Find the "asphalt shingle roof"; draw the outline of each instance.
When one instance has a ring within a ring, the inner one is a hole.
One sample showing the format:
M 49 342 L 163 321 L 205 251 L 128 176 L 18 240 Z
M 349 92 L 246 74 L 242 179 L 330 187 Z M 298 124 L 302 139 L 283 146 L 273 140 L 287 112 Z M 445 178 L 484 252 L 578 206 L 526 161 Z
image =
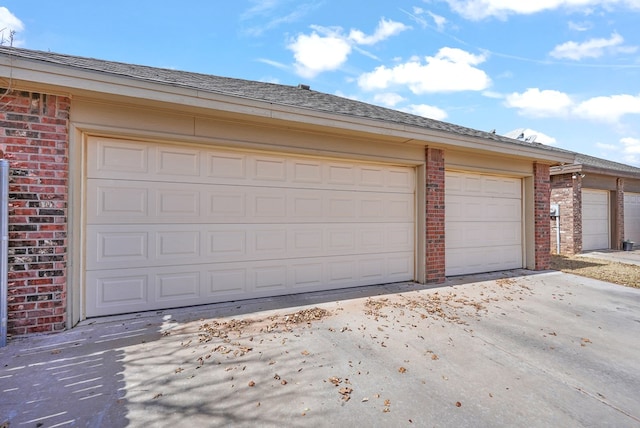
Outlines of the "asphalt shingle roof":
M 438 131 L 463 136 L 496 141 L 526 147 L 533 147 L 553 152 L 575 155 L 575 163 L 590 167 L 635 174 L 640 174 L 639 168 L 537 143 L 532 143 L 466 127 L 411 114 L 351 99 L 294 86 L 262 82 L 132 64 L 40 51 L 0 46 L 0 54 L 94 72 L 103 73 L 137 80 L 219 94 L 266 102 L 278 105 L 306 109 L 313 111 L 370 119 Z
M 638 178 L 640 178 L 640 168 L 620 163 L 599 158 L 583 154 L 577 153 L 576 152 L 575 163 L 580 164 L 586 167 L 591 167 L 600 169 L 634 174 L 638 174 Z
M 419 127 L 463 136 L 479 138 L 556 152 L 571 153 L 566 150 L 518 140 L 491 133 L 407 113 L 342 97 L 292 86 L 254 81 L 160 68 L 47 52 L 0 46 L 0 55 L 4 55 L 55 64 L 72 68 L 120 76 L 126 78 L 180 87 L 262 101 L 279 105 L 307 109 L 314 111 L 377 120 L 384 122 Z

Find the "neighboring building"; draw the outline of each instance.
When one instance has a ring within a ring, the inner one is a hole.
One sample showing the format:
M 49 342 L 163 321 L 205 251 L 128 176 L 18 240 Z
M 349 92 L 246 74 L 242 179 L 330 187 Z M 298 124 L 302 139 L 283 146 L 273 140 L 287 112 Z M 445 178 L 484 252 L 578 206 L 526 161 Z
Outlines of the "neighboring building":
M 560 227 L 559 244 L 561 254 L 576 254 L 584 251 L 606 249 L 621 249 L 623 240 L 630 240 L 640 245 L 640 168 L 635 167 L 576 153 L 575 161 L 571 164 L 551 167 L 551 203 L 559 206 L 559 223 Z M 552 251 L 558 252 L 556 221 L 552 218 Z
M 572 153 L 313 91 L 304 85 L 293 87 L 6 47 L 0 47 L 0 75 L 3 79 L 0 147 L 11 168 L 9 223 L 9 331 L 13 334 L 59 331 L 89 317 L 401 281 L 442 282 L 446 276 L 518 268 L 547 270 L 550 258 L 550 167 L 574 161 Z

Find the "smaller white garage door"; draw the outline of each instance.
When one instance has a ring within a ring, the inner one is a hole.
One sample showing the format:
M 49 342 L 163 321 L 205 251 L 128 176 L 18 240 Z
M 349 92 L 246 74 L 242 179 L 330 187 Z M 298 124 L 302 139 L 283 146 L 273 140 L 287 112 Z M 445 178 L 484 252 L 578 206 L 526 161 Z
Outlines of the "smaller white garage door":
M 624 198 L 624 238 L 635 242 L 636 243 L 640 243 L 640 193 L 625 193 Z
M 582 194 L 582 219 L 583 249 L 584 251 L 610 248 L 609 227 L 610 223 L 609 210 L 609 192 L 601 190 L 583 189 Z
M 446 275 L 456 275 L 503 270 L 523 267 L 522 250 L 522 187 L 520 179 L 467 173 L 447 172 L 445 186 L 445 209 Z

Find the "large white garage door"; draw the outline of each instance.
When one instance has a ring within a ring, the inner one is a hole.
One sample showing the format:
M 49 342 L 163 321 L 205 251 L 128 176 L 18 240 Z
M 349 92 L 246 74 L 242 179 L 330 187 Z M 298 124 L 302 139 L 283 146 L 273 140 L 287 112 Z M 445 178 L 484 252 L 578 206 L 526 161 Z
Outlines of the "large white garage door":
M 624 238 L 635 242 L 637 246 L 640 243 L 640 193 L 629 193 L 624 193 Z
M 167 145 L 113 139 L 91 138 L 87 148 L 85 258 L 86 316 L 95 316 L 259 297 L 410 280 L 414 280 L 415 194 L 414 168 L 311 158 L 232 151 L 207 147 Z
M 455 172 L 447 172 L 445 182 L 445 207 L 446 275 L 457 275 L 510 269 L 523 267 L 522 228 L 522 186 L 521 179 Z
M 610 223 L 609 216 L 609 192 L 601 190 L 582 189 L 582 219 L 583 249 L 584 251 L 610 248 L 609 227 Z

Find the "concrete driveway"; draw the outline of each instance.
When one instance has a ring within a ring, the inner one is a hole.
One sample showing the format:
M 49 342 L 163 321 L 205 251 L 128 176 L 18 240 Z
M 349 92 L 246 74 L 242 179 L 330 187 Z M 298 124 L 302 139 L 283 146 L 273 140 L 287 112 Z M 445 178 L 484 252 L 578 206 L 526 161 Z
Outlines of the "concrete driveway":
M 425 288 L 415 284 L 399 284 L 338 292 L 272 299 L 126 317 L 92 320 L 62 334 L 11 340 L 0 352 L 0 426 L 21 427 L 89 426 L 94 427 L 176 427 L 259 426 L 315 427 L 394 426 L 439 427 L 549 426 L 558 427 L 593 426 L 640 427 L 640 291 L 555 272 L 512 271 L 507 273 L 456 278 L 437 288 Z

